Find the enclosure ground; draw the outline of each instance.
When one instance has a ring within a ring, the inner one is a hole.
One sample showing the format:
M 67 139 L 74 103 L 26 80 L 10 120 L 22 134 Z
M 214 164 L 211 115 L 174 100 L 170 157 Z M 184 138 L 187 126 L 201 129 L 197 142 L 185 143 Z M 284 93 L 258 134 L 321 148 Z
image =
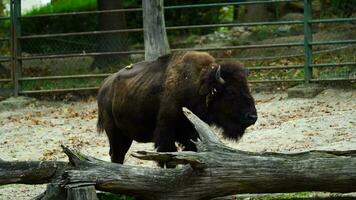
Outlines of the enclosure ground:
M 239 142 L 223 140 L 225 144 L 235 148 L 250 151 L 298 152 L 315 149 L 326 150 L 349 150 L 356 148 L 356 90 L 327 89 L 312 99 L 289 99 L 285 92 L 267 93 L 258 93 L 254 94 L 257 104 L 259 118 L 256 124 L 248 129 L 246 134 Z M 0 112 L 0 158 L 6 160 L 66 160 L 65 154 L 61 152 L 61 143 L 78 149 L 85 154 L 109 161 L 107 140 L 104 134 L 98 134 L 96 130 L 96 102 L 94 98 L 87 101 L 75 102 L 55 102 L 37 101 L 32 103 L 28 106 L 20 109 Z M 0 187 L 0 200 L 17 199 L 30 199 L 43 191 L 45 186 L 9 185 Z M 133 165 L 142 165 L 156 167 L 155 163 L 143 161 L 127 156 L 124 164 Z M 134 143 L 129 151 L 146 150 L 154 150 L 152 143 L 142 144 Z M 220 132 L 219 128 L 215 129 Z

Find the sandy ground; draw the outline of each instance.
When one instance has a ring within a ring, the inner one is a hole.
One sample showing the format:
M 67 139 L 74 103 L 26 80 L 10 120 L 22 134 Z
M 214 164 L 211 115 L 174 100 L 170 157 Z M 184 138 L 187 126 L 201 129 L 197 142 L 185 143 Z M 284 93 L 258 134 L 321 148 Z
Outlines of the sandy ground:
M 327 89 L 313 99 L 288 99 L 286 93 L 259 93 L 255 94 L 259 116 L 258 122 L 247 130 L 246 134 L 239 142 L 223 140 L 229 146 L 243 150 L 252 151 L 297 152 L 315 149 L 330 150 L 345 150 L 356 149 L 356 90 Z M 105 135 L 96 133 L 96 103 L 94 99 L 85 102 L 64 103 L 60 102 L 36 102 L 24 108 L 0 113 L 0 158 L 7 161 L 22 160 L 66 160 L 66 156 L 61 151 L 60 145 L 64 144 L 78 149 L 84 153 L 105 160 L 109 161 L 107 140 Z M 30 186 L 25 185 L 9 185 L 0 187 L 0 200 L 21 199 L 29 199 L 44 191 L 45 185 Z M 128 155 L 125 160 L 125 164 L 155 167 L 155 163 L 138 160 Z M 143 144 L 134 143 L 129 151 L 144 150 L 153 150 L 153 143 Z M 219 128 L 214 128 L 219 132 Z

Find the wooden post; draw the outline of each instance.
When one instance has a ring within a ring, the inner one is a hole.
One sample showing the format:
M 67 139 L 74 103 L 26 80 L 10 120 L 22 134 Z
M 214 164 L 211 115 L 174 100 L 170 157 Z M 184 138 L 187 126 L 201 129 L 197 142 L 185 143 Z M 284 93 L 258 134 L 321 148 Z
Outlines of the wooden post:
M 67 200 L 98 200 L 98 198 L 96 194 L 96 190 L 94 186 L 89 186 L 85 187 L 73 188 L 67 189 Z
M 45 192 L 41 195 L 31 200 L 50 200 L 54 199 L 59 200 L 66 200 L 67 198 L 67 193 L 65 188 L 61 186 L 60 185 L 60 184 L 59 184 L 52 183 L 48 184 Z
M 163 0 L 152 0 L 148 1 L 146 0 L 142 0 L 143 14 L 143 21 L 144 33 L 145 55 L 145 60 L 151 60 L 155 59 L 160 56 L 170 53 L 169 45 L 166 32 L 164 16 L 163 5 Z

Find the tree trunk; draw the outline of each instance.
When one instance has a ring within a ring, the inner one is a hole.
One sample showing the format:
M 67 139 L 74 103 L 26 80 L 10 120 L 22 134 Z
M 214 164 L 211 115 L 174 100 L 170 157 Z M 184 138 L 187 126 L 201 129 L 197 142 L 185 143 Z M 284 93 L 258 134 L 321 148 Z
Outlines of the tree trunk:
M 6 68 L 0 63 L 0 78 L 10 78 L 11 76 L 11 71 Z
M 106 33 L 98 35 L 97 42 L 97 52 L 101 53 L 110 52 L 116 52 L 127 51 L 128 47 L 128 37 L 127 33 L 123 32 L 124 33 Z M 124 12 L 110 12 L 106 13 L 102 13 L 98 14 L 98 27 L 99 31 L 115 30 L 119 30 L 126 29 L 126 20 Z M 94 61 L 92 65 L 92 69 L 98 68 L 99 69 L 103 69 L 119 63 L 124 59 L 126 59 L 127 55 L 113 54 L 115 55 L 103 55 L 94 57 Z M 97 3 L 98 10 L 103 11 L 108 10 L 123 9 L 122 0 L 98 0 Z
M 169 45 L 166 32 L 163 8 L 163 0 L 154 0 L 148 1 L 144 0 L 142 1 L 143 11 L 143 21 L 144 33 L 145 55 L 145 60 L 152 60 L 158 57 L 169 53 Z
M 90 157 L 81 154 L 64 147 L 65 152 L 69 157 L 71 165 L 67 165 L 62 162 L 39 162 L 35 161 L 25 162 L 0 162 L 0 185 L 19 183 L 31 184 L 49 182 L 59 183 L 66 188 L 76 188 L 94 186 L 98 190 L 131 195 L 143 199 L 175 200 L 186 199 L 194 200 L 199 199 L 207 199 L 234 194 L 249 193 L 272 193 L 310 191 L 349 192 L 356 192 L 356 151 L 315 151 L 292 154 L 270 153 L 255 153 L 242 151 L 230 148 L 221 143 L 210 127 L 188 110 L 184 109 L 185 114 L 195 127 L 201 139 L 196 143 L 198 152 L 173 152 L 163 153 L 139 151 L 132 155 L 142 159 L 168 162 L 168 164 L 184 164 L 184 166 L 173 169 L 150 168 L 144 167 L 123 165 L 106 162 Z
M 246 6 L 247 10 L 246 16 L 245 17 L 245 21 L 248 22 L 259 22 L 268 21 L 270 18 L 270 14 L 268 11 L 268 5 L 264 4 L 252 4 L 254 5 L 250 5 Z

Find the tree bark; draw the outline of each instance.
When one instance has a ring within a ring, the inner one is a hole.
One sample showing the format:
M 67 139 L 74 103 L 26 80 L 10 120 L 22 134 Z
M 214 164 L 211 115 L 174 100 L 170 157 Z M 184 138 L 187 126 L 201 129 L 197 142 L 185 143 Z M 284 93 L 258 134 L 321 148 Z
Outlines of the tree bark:
M 98 198 L 96 194 L 96 191 L 94 186 L 87 186 L 89 187 L 85 187 L 73 188 L 69 189 L 67 193 L 67 200 L 98 200 Z
M 11 76 L 11 71 L 6 68 L 0 63 L 0 78 L 10 78 Z
M 127 51 L 128 47 L 128 37 L 127 33 L 124 32 L 120 33 L 106 33 L 98 35 L 97 41 L 97 52 L 101 53 L 106 52 L 116 52 Z M 119 30 L 126 29 L 126 18 L 124 12 L 110 12 L 106 13 L 102 13 L 98 14 L 98 28 L 100 31 L 115 30 Z M 100 69 L 104 69 L 110 66 L 117 64 L 127 57 L 126 55 L 103 55 L 94 57 L 94 61 L 91 67 L 93 69 L 97 68 Z M 98 10 L 103 11 L 108 10 L 123 9 L 122 0 L 98 0 L 97 3 Z
M 247 10 L 246 16 L 245 17 L 245 21 L 248 22 L 258 22 L 269 21 L 270 15 L 268 12 L 267 7 L 268 9 L 268 5 L 262 4 L 253 4 L 255 5 L 250 5 L 246 6 Z
M 164 15 L 163 6 L 163 0 L 154 0 L 148 1 L 144 0 L 142 1 L 143 13 L 143 21 L 144 33 L 145 55 L 145 60 L 151 60 L 155 59 L 160 56 L 170 53 L 169 45 L 166 32 Z
M 310 191 L 345 192 L 356 192 L 356 151 L 315 151 L 292 154 L 270 153 L 257 153 L 241 151 L 227 147 L 221 143 L 210 127 L 188 110 L 184 108 L 184 113 L 193 124 L 200 136 L 200 140 L 196 142 L 198 152 L 174 152 L 164 153 L 140 151 L 132 155 L 142 159 L 168 162 L 170 164 L 184 164 L 184 166 L 173 169 L 149 168 L 145 167 L 122 165 L 103 161 L 83 155 L 67 148 L 63 147 L 70 160 L 70 165 L 63 162 L 40 162 L 36 161 L 22 162 L 0 162 L 0 185 L 19 183 L 31 184 L 48 182 L 59 183 L 66 188 L 76 188 L 94 186 L 98 190 L 131 195 L 143 199 L 171 199 L 175 200 L 184 199 L 207 199 L 234 194 L 249 193 L 272 193 Z

